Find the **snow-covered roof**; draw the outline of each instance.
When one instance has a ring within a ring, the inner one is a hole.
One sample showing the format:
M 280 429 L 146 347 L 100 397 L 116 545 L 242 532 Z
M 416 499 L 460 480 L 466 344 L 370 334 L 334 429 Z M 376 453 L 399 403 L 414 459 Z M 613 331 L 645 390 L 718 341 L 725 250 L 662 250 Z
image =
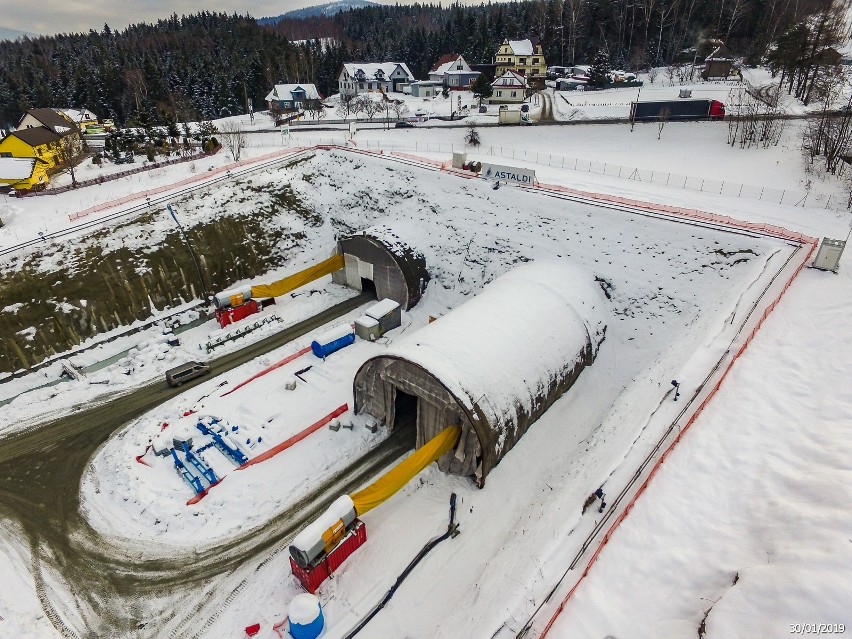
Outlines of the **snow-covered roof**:
M 512 87 L 523 88 L 527 86 L 526 79 L 514 71 L 508 70 L 492 82 L 492 87 Z
M 534 55 L 534 49 L 532 41 L 528 39 L 515 41 L 511 40 L 507 42 L 515 55 Z
M 446 54 L 439 59 L 430 71 L 430 75 L 442 75 L 450 71 L 455 65 L 457 60 L 462 57 L 460 54 Z
M 399 307 L 399 303 L 391 299 L 383 299 L 366 310 L 365 312 L 367 316 L 377 320 L 382 318 Z
M 369 79 L 376 79 L 378 70 L 382 72 L 382 79 L 389 79 L 392 73 L 399 67 L 403 70 L 411 81 L 415 78 L 405 63 L 399 62 L 385 62 L 383 63 L 344 63 L 344 68 L 350 76 L 356 77 L 358 71 L 363 71 L 364 75 Z
M 317 336 L 317 337 L 313 340 L 321 345 L 326 345 L 350 334 L 354 331 L 350 324 L 342 324 L 338 326 L 328 330 Z
M 301 550 L 306 551 L 310 550 L 317 541 L 322 539 L 322 534 L 341 519 L 348 515 L 354 508 L 354 504 L 350 496 L 344 495 L 335 500 L 322 515 L 302 530 L 293 540 L 292 545 Z
M 320 95 L 314 84 L 310 83 L 303 83 L 299 84 L 276 84 L 271 92 L 266 96 L 265 100 L 293 100 L 292 92 L 300 90 L 305 91 L 305 99 L 312 100 L 320 99 Z
M 32 158 L 0 157 L 0 180 L 24 179 L 28 178 L 32 175 L 36 159 Z
M 73 122 L 78 123 L 86 121 L 97 121 L 98 117 L 89 110 L 84 108 L 83 109 L 63 108 L 64 109 L 57 109 L 62 112 L 66 117 L 70 118 Z
M 498 433 L 498 456 L 502 451 L 504 438 L 520 410 L 529 415 L 541 399 L 549 394 L 554 380 L 562 379 L 564 370 L 571 369 L 590 340 L 595 353 L 605 329 L 604 298 L 592 275 L 564 260 L 546 260 L 517 267 L 487 285 L 480 294 L 436 321 L 394 342 L 382 356 L 397 357 L 421 366 L 442 383 L 468 410 L 473 411 L 475 403 Z

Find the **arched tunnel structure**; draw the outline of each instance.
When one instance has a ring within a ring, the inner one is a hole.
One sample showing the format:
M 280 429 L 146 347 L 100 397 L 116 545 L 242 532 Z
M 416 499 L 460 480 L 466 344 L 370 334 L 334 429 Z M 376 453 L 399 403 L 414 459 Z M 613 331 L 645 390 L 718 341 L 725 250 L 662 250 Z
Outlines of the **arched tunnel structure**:
M 394 342 L 385 352 L 364 362 L 354 380 L 355 411 L 370 413 L 393 429 L 404 415 L 416 414 L 417 448 L 451 424 L 461 425 L 462 432 L 458 445 L 439 459 L 439 468 L 449 473 L 475 477 L 479 485 L 539 417 L 573 385 L 584 368 L 592 364 L 605 333 L 604 298 L 592 275 L 562 260 L 522 265 L 491 282 L 480 294 L 429 325 Z
M 377 299 L 391 299 L 399 303 L 403 310 L 407 310 L 414 306 L 421 298 L 429 280 L 425 257 L 401 239 L 389 228 L 380 226 L 340 239 L 338 243 L 338 252 L 344 256 L 344 268 L 333 273 L 332 278 L 334 282 L 362 291 L 372 286 L 375 290 Z

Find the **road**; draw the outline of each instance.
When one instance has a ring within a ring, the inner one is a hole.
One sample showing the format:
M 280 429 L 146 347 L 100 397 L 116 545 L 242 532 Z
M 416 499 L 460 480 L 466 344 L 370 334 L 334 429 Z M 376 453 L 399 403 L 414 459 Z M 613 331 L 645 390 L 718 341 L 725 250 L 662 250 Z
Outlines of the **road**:
M 110 397 L 106 402 L 0 440 L 0 519 L 12 521 L 22 529 L 33 554 L 33 575 L 44 611 L 64 637 L 159 637 L 164 624 L 176 628 L 174 637 L 183 634 L 175 624 L 176 612 L 202 608 L 208 601 L 203 592 L 240 565 L 268 549 L 284 543 L 339 495 L 361 484 L 414 446 L 414 429 L 397 429 L 383 444 L 269 522 L 241 533 L 221 545 L 150 559 L 151 547 L 145 547 L 145 560 L 140 559 L 142 546 L 114 545 L 91 528 L 80 510 L 79 489 L 81 477 L 96 450 L 118 429 L 150 409 L 203 381 L 197 380 L 174 390 L 159 382 L 125 394 Z M 216 373 L 224 372 L 290 341 L 373 299 L 369 295 L 357 296 L 243 350 L 214 360 L 211 364 Z M 41 580 L 42 568 L 60 576 L 76 597 L 75 610 L 66 611 Z M 62 619 L 81 618 L 83 629 L 64 626 Z

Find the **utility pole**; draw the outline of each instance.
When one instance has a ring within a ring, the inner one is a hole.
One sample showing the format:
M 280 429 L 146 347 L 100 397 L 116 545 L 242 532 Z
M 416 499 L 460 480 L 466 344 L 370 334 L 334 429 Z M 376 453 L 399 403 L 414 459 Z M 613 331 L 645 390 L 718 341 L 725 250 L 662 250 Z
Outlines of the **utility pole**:
M 186 235 L 184 230 L 177 217 L 171 205 L 172 204 L 167 204 L 167 208 L 172 217 L 175 222 L 188 249 L 194 264 L 204 295 L 204 300 L 207 305 L 210 305 L 211 301 L 211 296 L 196 255 Z

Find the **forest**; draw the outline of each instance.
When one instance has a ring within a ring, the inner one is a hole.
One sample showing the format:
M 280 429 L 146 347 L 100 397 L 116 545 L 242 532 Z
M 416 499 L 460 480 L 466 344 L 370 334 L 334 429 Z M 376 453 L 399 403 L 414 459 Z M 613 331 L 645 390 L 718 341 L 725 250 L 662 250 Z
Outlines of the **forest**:
M 771 63 L 788 80 L 810 72 L 827 46 L 849 37 L 844 28 L 836 26 L 829 37 L 820 29 L 828 22 L 838 25 L 851 0 L 527 0 L 472 6 L 419 4 L 357 8 L 331 16 L 283 20 L 273 25 L 259 25 L 253 17 L 206 12 L 187 16 L 173 15 L 154 24 L 138 24 L 117 32 L 105 25 L 101 31 L 0 42 L 0 128 L 13 127 L 26 109 L 36 107 L 85 107 L 120 124 L 164 124 L 214 118 L 245 112 L 248 99 L 258 108 L 275 82 L 314 82 L 323 95 L 336 94 L 336 78 L 343 61 L 405 61 L 417 78 L 423 78 L 440 54 L 458 52 L 472 63 L 490 63 L 502 39 L 539 38 L 549 64 L 570 65 L 590 62 L 598 51 L 605 50 L 612 66 L 629 70 L 691 62 L 720 40 L 747 64 Z

